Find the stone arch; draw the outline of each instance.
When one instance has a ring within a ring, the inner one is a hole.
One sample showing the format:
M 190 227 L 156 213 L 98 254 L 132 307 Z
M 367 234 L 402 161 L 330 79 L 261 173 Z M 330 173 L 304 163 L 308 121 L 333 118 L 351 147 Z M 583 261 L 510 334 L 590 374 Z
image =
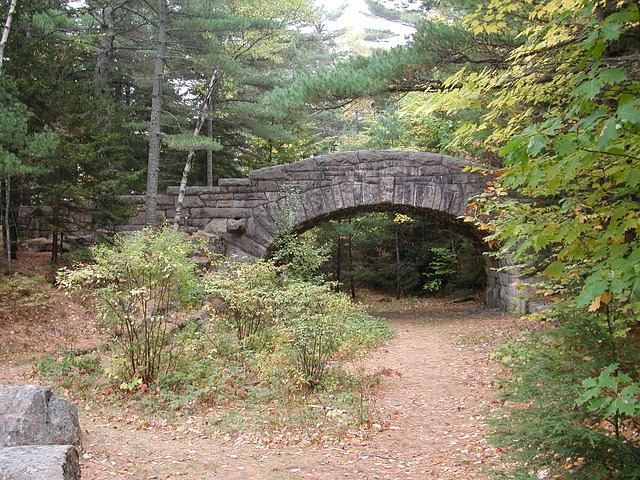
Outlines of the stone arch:
M 482 192 L 491 175 L 467 169 L 475 164 L 445 155 L 413 151 L 357 151 L 336 153 L 309 158 L 294 163 L 264 168 L 250 172 L 248 178 L 220 180 L 218 186 L 213 188 L 195 187 L 188 189 L 184 207 L 188 224 L 217 240 L 226 255 L 265 257 L 278 234 L 288 229 L 302 230 L 328 219 L 357 212 L 388 210 L 426 213 L 432 218 L 460 232 L 472 241 L 481 252 L 489 250 L 480 233 L 471 225 L 460 220 L 473 197 Z M 486 302 L 489 307 L 505 310 L 518 306 L 515 284 L 518 273 L 507 268 L 507 262 L 494 260 L 485 255 L 485 270 L 487 278 Z M 167 193 L 178 193 L 175 189 Z

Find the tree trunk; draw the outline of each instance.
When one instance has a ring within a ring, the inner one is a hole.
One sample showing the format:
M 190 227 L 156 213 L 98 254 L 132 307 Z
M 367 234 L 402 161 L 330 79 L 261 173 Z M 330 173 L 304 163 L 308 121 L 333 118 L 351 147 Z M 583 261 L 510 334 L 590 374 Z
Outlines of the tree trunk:
M 401 283 L 402 280 L 401 269 L 400 240 L 400 226 L 396 223 L 394 223 L 395 231 L 395 239 L 396 261 L 396 298 L 400 299 L 402 290 Z
M 350 234 L 348 237 L 348 252 L 349 274 L 350 288 L 351 298 L 355 300 L 356 296 L 355 279 L 353 261 L 353 235 Z M 348 221 L 351 223 L 351 220 Z
M 4 56 L 4 50 L 8 40 L 8 37 L 11 25 L 17 2 L 17 0 L 10 0 L 9 7 L 6 19 L 2 30 L 2 34 L 0 38 L 0 72 L 2 69 L 2 64 Z
M 335 292 L 338 293 L 340 292 L 340 284 L 342 280 L 341 264 L 342 262 L 342 238 L 340 235 L 336 235 L 335 238 L 336 245 L 335 266 Z
M 50 263 L 53 264 L 57 263 L 58 259 L 58 254 L 60 230 L 60 210 L 58 206 L 53 206 L 52 209 L 52 247 L 51 254 Z
M 168 28 L 169 27 L 168 4 L 167 0 L 158 0 L 157 8 L 158 22 L 158 32 L 156 56 L 153 76 L 149 147 L 148 158 L 148 166 L 146 190 L 145 223 L 150 226 L 155 226 L 157 222 L 156 218 L 161 144 L 161 117 L 163 100 L 162 91 L 166 61 Z
M 207 186 L 212 188 L 213 184 L 213 150 L 211 147 L 207 149 Z M 207 117 L 207 135 L 209 140 L 212 141 L 213 139 L 213 119 L 210 112 L 213 112 L 213 94 L 210 99 L 209 115 Z
M 7 174 L 5 177 L 5 193 L 6 201 L 5 206 L 4 223 L 3 227 L 4 231 L 4 243 L 6 250 L 6 270 L 8 275 L 11 276 L 12 274 L 12 257 L 10 219 L 10 176 Z
M 182 209 L 186 192 L 188 176 L 192 167 L 193 158 L 196 150 L 193 148 L 189 150 L 183 171 L 178 197 L 176 204 L 176 211 L 173 224 L 174 229 L 178 229 L 182 214 Z M 198 136 L 206 119 L 213 90 L 219 79 L 218 72 L 214 70 L 208 85 L 206 94 L 201 105 L 199 114 L 193 134 L 194 138 Z
M 111 1 L 102 10 L 102 16 L 100 28 L 100 41 L 98 49 L 98 53 L 94 69 L 94 80 L 95 88 L 94 92 L 97 98 L 103 97 L 109 93 L 109 82 L 113 67 L 114 43 L 116 35 L 116 9 L 122 7 L 122 3 L 114 7 L 115 2 Z

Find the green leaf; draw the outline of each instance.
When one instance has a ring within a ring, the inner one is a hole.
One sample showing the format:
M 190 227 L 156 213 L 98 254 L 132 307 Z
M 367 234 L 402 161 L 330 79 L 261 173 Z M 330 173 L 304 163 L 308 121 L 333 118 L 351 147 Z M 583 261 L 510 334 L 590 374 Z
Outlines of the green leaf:
M 597 147 L 599 151 L 605 150 L 613 140 L 619 138 L 618 124 L 615 118 L 610 118 L 605 124 L 600 134 L 598 141 Z
M 599 78 L 595 78 L 584 82 L 580 85 L 572 92 L 572 96 L 577 97 L 583 97 L 590 100 L 596 97 L 600 92 L 605 83 Z
M 556 137 L 553 141 L 554 150 L 558 156 L 566 156 L 575 152 L 577 147 L 573 141 L 569 140 L 565 137 Z
M 542 135 L 538 134 L 531 137 L 527 146 L 527 151 L 533 155 L 537 155 L 543 148 L 547 146 L 548 142 L 546 138 Z
M 630 123 L 636 126 L 640 126 L 640 98 L 636 98 L 636 99 L 626 102 L 620 105 L 617 110 L 617 115 L 620 121 Z
M 603 37 L 608 40 L 615 40 L 619 38 L 622 30 L 622 25 L 618 23 L 604 23 L 601 29 L 601 32 Z
M 588 406 L 590 411 L 599 411 L 610 405 L 611 401 L 611 397 L 603 396 L 604 397 L 599 397 L 595 398 L 590 401 Z
M 632 384 L 628 385 L 621 390 L 620 395 L 621 398 L 624 398 L 631 402 L 633 400 L 635 404 L 640 404 L 640 400 L 633 398 L 640 395 L 640 384 Z
M 559 261 L 554 261 L 544 270 L 544 274 L 554 278 L 558 278 L 562 277 L 565 273 L 565 267 L 563 262 Z
M 586 390 L 576 399 L 575 404 L 579 406 L 585 404 L 583 403 L 589 402 L 595 398 L 598 398 L 601 392 L 601 388 L 597 387 L 593 387 Z
M 615 398 L 608 406 L 605 411 L 605 415 L 608 417 L 615 415 L 616 413 L 621 414 L 631 415 L 635 415 L 638 409 L 637 405 L 622 398 Z
M 627 175 L 625 179 L 625 183 L 629 186 L 633 188 L 636 188 L 640 183 L 640 172 L 636 169 L 629 169 L 627 173 Z
M 599 78 L 605 83 L 611 85 L 627 80 L 627 76 L 623 68 L 609 68 L 600 73 Z

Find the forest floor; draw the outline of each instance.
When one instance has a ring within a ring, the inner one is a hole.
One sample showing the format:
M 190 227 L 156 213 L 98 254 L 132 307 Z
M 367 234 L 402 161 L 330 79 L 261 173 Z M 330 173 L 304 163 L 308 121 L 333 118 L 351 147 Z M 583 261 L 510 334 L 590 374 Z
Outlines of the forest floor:
M 369 354 L 360 365 L 365 371 L 384 373 L 375 407 L 376 420 L 369 429 L 324 444 L 283 442 L 269 434 L 226 436 L 212 433 L 206 411 L 189 416 L 150 419 L 121 407 L 77 401 L 84 438 L 81 450 L 83 479 L 168 479 L 273 480 L 300 479 L 331 480 L 339 478 L 368 479 L 488 479 L 487 468 L 503 468 L 500 450 L 486 442 L 487 420 L 499 404 L 495 385 L 504 371 L 490 356 L 496 347 L 516 335 L 522 327 L 520 320 L 487 310 L 479 302 L 451 303 L 450 299 L 415 299 L 395 300 L 372 297 L 369 310 L 387 319 L 397 336 Z M 37 293 L 43 297 L 26 311 L 0 312 L 0 384 L 24 384 L 43 383 L 34 373 L 34 365 L 46 354 L 69 348 L 79 349 L 94 347 L 107 338 L 98 316 L 52 288 Z M 27 253 L 16 266 L 23 274 L 36 275 L 47 274 L 47 254 Z

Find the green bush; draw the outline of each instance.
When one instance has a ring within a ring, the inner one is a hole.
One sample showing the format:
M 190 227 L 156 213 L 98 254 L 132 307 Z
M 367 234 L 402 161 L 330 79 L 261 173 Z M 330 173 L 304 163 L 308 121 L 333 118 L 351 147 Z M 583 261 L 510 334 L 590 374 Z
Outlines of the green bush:
M 218 314 L 227 322 L 234 327 L 238 340 L 242 342 L 248 342 L 267 326 L 277 321 L 278 314 L 277 307 L 281 293 L 282 280 L 280 276 L 281 269 L 266 261 L 251 261 L 228 262 L 221 264 L 217 271 L 205 277 L 204 282 L 205 293 L 209 296 Z
M 327 366 L 331 358 L 339 349 L 345 337 L 346 329 L 341 322 L 341 317 L 352 308 L 345 296 L 332 293 L 327 287 L 304 283 L 295 283 L 290 285 L 284 293 L 283 304 L 283 321 L 281 325 L 282 337 L 286 339 L 295 368 L 295 376 L 304 385 L 312 390 L 322 383 Z
M 36 366 L 38 373 L 47 380 L 56 382 L 62 387 L 72 391 L 77 395 L 82 395 L 89 398 L 102 383 L 101 377 L 103 373 L 101 361 L 99 355 L 93 352 L 82 355 L 78 355 L 73 352 L 68 352 L 63 354 L 60 358 L 55 358 L 50 355 L 46 355 Z
M 498 356 L 511 371 L 503 396 L 507 402 L 504 414 L 493 421 L 492 442 L 506 449 L 517 468 L 496 474 L 502 478 L 531 478 L 531 472 L 548 471 L 552 478 L 573 478 L 590 479 L 613 478 L 638 478 L 640 461 L 640 441 L 637 436 L 640 425 L 637 409 L 639 395 L 633 386 L 638 380 L 639 351 L 625 335 L 612 334 L 604 315 L 558 308 L 544 327 L 528 333 L 522 341 L 506 345 L 499 350 Z M 627 372 L 618 371 L 609 365 L 615 357 L 617 369 L 624 368 Z
M 346 295 L 333 293 L 330 286 L 298 280 L 293 276 L 285 275 L 283 271 L 286 267 L 277 266 L 267 261 L 260 260 L 251 262 L 229 263 L 207 278 L 205 290 L 216 307 L 216 312 L 224 321 L 233 326 L 239 340 L 245 347 L 258 352 L 269 366 L 260 370 L 273 374 L 276 366 L 280 369 L 289 369 L 292 377 L 300 384 L 312 390 L 321 385 L 329 362 L 339 352 L 352 356 L 362 350 L 362 345 L 372 346 L 390 333 L 387 325 L 357 310 Z
M 423 287 L 424 290 L 431 293 L 441 290 L 443 284 L 443 280 L 456 273 L 457 256 L 454 252 L 447 248 L 441 247 L 433 247 L 429 249 L 431 255 L 431 259 L 428 271 L 424 274 L 426 281 Z
M 61 287 L 74 289 L 89 288 L 95 293 L 102 313 L 114 328 L 113 337 L 115 344 L 119 347 L 124 369 L 124 384 L 138 379 L 145 384 L 151 384 L 170 368 L 171 359 L 170 350 L 167 346 L 169 323 L 176 311 L 197 300 L 198 291 L 195 281 L 195 265 L 187 259 L 193 247 L 183 236 L 167 225 L 157 229 L 147 228 L 128 237 L 121 236 L 116 238 L 114 245 L 99 245 L 94 250 L 94 263 L 75 266 L 71 269 L 60 269 L 57 280 Z
M 328 261 L 330 250 L 328 245 L 320 246 L 315 235 L 311 232 L 307 232 L 298 235 L 291 233 L 284 233 L 278 236 L 274 243 L 274 249 L 270 259 L 277 265 L 281 265 L 286 266 L 285 272 L 296 280 L 315 283 L 324 281 L 318 273 L 321 266 Z
M 42 310 L 47 308 L 50 298 L 50 294 L 47 288 L 43 288 L 43 285 L 47 285 L 45 277 L 40 275 L 31 277 L 17 274 L 10 277 L 0 276 L 0 296 L 3 300 L 0 304 L 0 312 L 11 312 L 11 309 L 18 308 L 25 309 Z
M 229 433 L 243 431 L 291 428 L 299 438 L 325 439 L 346 432 L 353 424 L 371 423 L 375 410 L 370 402 L 376 384 L 362 371 L 347 371 L 340 362 L 352 360 L 390 335 L 389 327 L 382 321 L 358 310 L 346 296 L 332 293 L 331 286 L 301 281 L 283 271 L 287 268 L 264 260 L 221 263 L 217 271 L 203 275 L 199 289 L 194 287 L 192 266 L 182 267 L 184 239 L 170 230 L 141 232 L 145 239 L 134 237 L 110 249 L 104 246 L 95 250 L 96 263 L 60 272 L 60 284 L 70 288 L 91 287 L 117 331 L 159 327 L 142 314 L 140 286 L 132 288 L 131 278 L 141 280 L 136 274 L 144 270 L 134 261 L 154 251 L 173 251 L 175 255 L 158 255 L 144 277 L 149 289 L 158 288 L 173 298 L 162 311 L 154 310 L 153 321 L 161 322 L 162 337 L 139 337 L 139 341 L 121 334 L 114 357 L 102 366 L 97 355 L 90 374 L 72 356 L 59 364 L 50 359 L 42 362 L 39 369 L 43 375 L 73 389 L 74 385 L 119 386 L 104 391 L 126 398 L 128 405 L 150 413 L 197 410 L 203 407 L 213 408 L 220 416 L 212 421 L 213 428 Z M 187 321 L 169 323 L 169 317 L 189 300 L 207 300 L 198 315 Z M 146 352 L 154 356 L 151 361 L 158 362 L 153 377 L 144 375 L 146 363 L 132 364 Z M 171 288 L 158 279 L 157 267 L 168 257 L 173 261 L 162 270 L 172 281 Z M 130 305 L 128 309 L 117 309 L 122 305 Z M 194 294 L 203 291 L 203 297 Z

